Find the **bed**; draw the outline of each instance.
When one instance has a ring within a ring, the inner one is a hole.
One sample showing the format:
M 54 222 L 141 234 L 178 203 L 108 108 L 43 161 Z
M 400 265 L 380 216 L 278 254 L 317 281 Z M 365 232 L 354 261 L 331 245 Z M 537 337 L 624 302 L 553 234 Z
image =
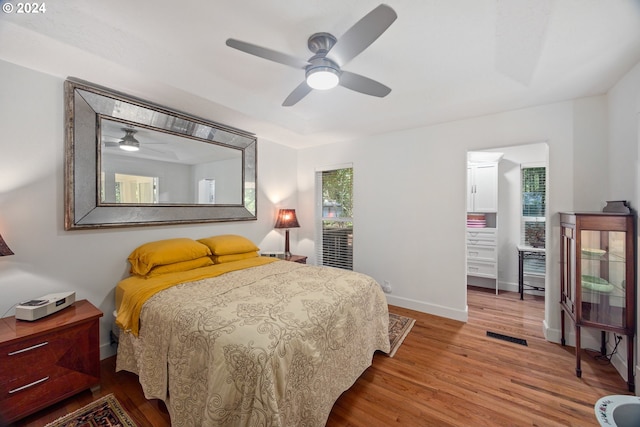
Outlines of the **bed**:
M 173 426 L 324 426 L 333 405 L 342 392 L 349 388 L 370 364 L 375 351 L 389 352 L 387 303 L 379 285 L 368 275 L 334 268 L 313 266 L 258 256 L 258 248 L 242 236 L 224 235 L 200 240 L 172 239 L 146 244 L 135 250 L 129 258 L 133 273 L 117 285 L 116 292 L 117 324 L 120 328 L 116 369 L 137 373 L 146 397 L 164 400 Z

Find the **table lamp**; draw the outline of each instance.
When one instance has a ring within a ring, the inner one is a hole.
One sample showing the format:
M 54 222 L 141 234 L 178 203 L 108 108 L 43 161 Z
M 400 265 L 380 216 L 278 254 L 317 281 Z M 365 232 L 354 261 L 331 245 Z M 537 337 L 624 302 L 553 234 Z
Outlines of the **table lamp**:
M 295 209 L 280 209 L 278 213 L 275 228 L 282 228 L 286 229 L 285 236 L 285 257 L 291 257 L 289 242 L 289 228 L 296 228 L 300 227 L 296 216 Z
M 15 254 L 11 251 L 11 250 L 7 245 L 3 239 L 1 235 L 0 236 L 0 256 L 6 256 Z

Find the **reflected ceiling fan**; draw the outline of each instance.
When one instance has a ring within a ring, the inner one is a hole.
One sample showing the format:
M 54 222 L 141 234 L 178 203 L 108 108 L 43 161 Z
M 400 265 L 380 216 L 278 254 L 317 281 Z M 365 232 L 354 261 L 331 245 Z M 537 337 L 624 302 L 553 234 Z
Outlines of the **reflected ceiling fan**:
M 111 141 L 105 141 L 105 147 L 117 147 L 124 151 L 133 152 L 139 151 L 141 144 L 139 140 L 134 136 L 138 131 L 137 129 L 125 127 L 120 129 L 126 134 L 122 138 L 118 139 L 113 137 Z M 152 144 L 165 144 L 160 142 L 147 142 L 143 145 Z M 156 151 L 162 154 L 162 151 L 154 150 L 147 148 L 152 151 Z
M 395 11 L 389 6 L 381 4 L 370 12 L 354 25 L 339 39 L 328 33 L 315 33 L 308 38 L 308 48 L 315 54 L 306 61 L 286 54 L 235 39 L 227 39 L 226 44 L 231 47 L 250 54 L 269 60 L 293 67 L 305 70 L 305 80 L 292 91 L 282 104 L 284 106 L 293 106 L 313 90 L 328 90 L 338 85 L 365 94 L 382 98 L 391 92 L 390 88 L 374 80 L 357 74 L 340 69 L 363 51 L 388 29 L 397 17 Z

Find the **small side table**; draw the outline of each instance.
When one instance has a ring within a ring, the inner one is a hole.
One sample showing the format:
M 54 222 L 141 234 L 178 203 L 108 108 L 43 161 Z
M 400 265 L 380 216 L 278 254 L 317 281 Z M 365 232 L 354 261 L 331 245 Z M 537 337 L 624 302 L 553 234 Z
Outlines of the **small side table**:
M 540 287 L 534 286 L 524 283 L 524 261 L 528 256 L 536 257 L 540 257 L 544 258 L 546 252 L 544 248 L 538 248 L 520 245 L 517 245 L 518 254 L 519 260 L 519 287 L 520 299 L 523 300 L 524 290 L 525 285 L 530 290 L 544 291 L 546 289 L 544 287 Z
M 283 258 L 285 259 L 284 260 L 292 262 L 296 262 L 302 264 L 306 264 L 307 258 L 307 256 L 296 255 L 292 255 L 288 257 Z
M 0 319 L 0 424 L 10 423 L 84 390 L 100 386 L 99 318 L 104 314 L 87 300 L 80 300 L 59 312 L 32 322 L 16 320 L 14 316 Z

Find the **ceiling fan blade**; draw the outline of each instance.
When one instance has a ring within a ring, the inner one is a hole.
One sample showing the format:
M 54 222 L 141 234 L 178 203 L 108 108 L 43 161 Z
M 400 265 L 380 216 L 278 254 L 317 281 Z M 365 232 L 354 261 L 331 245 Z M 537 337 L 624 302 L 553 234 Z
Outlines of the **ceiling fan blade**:
M 312 88 L 307 85 L 306 81 L 304 81 L 295 88 L 285 100 L 281 106 L 293 106 L 312 91 Z
M 354 58 L 375 41 L 378 37 L 384 33 L 387 29 L 396 19 L 397 15 L 393 9 L 385 4 L 381 4 L 370 12 L 354 25 L 343 35 L 338 40 L 329 52 L 327 56 L 336 62 L 339 66 L 343 66 Z
M 241 51 L 269 60 L 296 68 L 300 68 L 304 69 L 308 64 L 307 60 L 302 60 L 293 56 L 289 55 L 266 48 L 249 43 L 230 38 L 226 40 L 226 45 Z
M 361 93 L 378 97 L 384 97 L 391 92 L 390 88 L 374 80 L 357 74 L 345 71 L 341 71 L 339 84 L 344 87 Z

